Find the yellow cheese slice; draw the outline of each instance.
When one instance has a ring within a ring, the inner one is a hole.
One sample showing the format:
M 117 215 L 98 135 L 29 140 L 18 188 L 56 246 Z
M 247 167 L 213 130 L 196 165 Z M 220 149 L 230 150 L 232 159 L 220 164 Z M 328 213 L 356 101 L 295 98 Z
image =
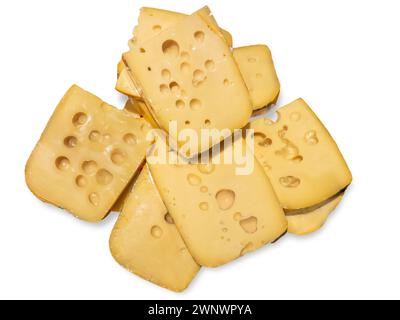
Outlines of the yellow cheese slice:
M 312 233 L 320 229 L 325 223 L 329 217 L 331 213 L 335 210 L 343 198 L 344 194 L 342 193 L 322 206 L 307 213 L 292 215 L 287 215 L 288 225 L 288 232 L 293 234 L 300 235 L 307 235 Z
M 122 212 L 115 226 L 110 239 L 110 246 L 111 252 L 116 261 L 130 271 L 145 279 L 165 288 L 179 292 L 187 288 L 200 269 L 188 251 L 174 223 L 165 206 L 153 181 L 147 166 L 145 166 L 133 188 L 126 199 Z
M 352 182 L 352 175 L 337 145 L 327 130 L 307 104 L 300 99 L 278 110 L 279 119 L 275 122 L 269 119 L 261 119 L 251 123 L 250 128 L 255 130 L 255 155 L 263 166 L 273 186 L 284 209 L 289 210 L 296 210 L 311 207 L 330 198 L 346 188 Z
M 249 90 L 254 110 L 261 109 L 272 104 L 276 103 L 280 92 L 280 85 L 274 65 L 271 53 L 268 47 L 264 45 L 254 45 L 256 46 L 251 46 L 234 49 L 233 54 L 235 59 L 238 64 L 247 86 Z
M 129 40 L 129 47 L 132 49 L 139 43 L 145 42 L 177 23 L 184 18 L 188 16 L 187 15 L 180 13 L 160 9 L 152 8 L 145 8 L 147 7 L 141 9 L 139 18 L 139 22 L 133 33 L 134 37 Z M 229 47 L 232 47 L 233 43 L 232 35 L 227 31 L 219 28 L 208 7 L 207 6 L 197 12 L 203 19 L 208 21 L 213 28 L 218 28 L 222 34 Z
M 164 30 L 188 16 L 184 14 L 153 8 L 142 8 L 140 13 L 138 26 L 134 29 L 134 37 L 129 40 L 129 47 L 132 49 L 139 44 L 147 41 Z M 131 80 L 124 64 L 121 60 L 118 65 L 118 78 L 116 86 L 116 90 L 131 97 L 134 97 L 141 100 L 140 93 Z M 226 41 L 229 47 L 232 47 L 233 43 L 232 35 L 228 32 L 226 30 L 220 29 L 209 8 L 207 6 L 195 13 L 206 22 L 210 27 Z
M 135 84 L 140 90 L 147 106 L 161 128 L 168 132 L 174 139 L 179 140 L 178 136 L 182 129 L 191 128 L 201 137 L 201 129 L 233 129 L 245 127 L 251 115 L 252 109 L 249 94 L 240 72 L 226 43 L 195 14 L 183 19 L 179 22 L 142 45 L 125 54 L 123 58 L 130 70 L 131 77 Z M 171 121 L 177 121 L 177 130 L 169 133 L 169 125 Z M 198 153 L 210 148 L 208 147 L 198 147 Z M 215 144 L 221 141 L 222 137 L 211 143 Z M 228 104 L 231 112 L 225 112 Z
M 56 109 L 40 139 L 29 159 L 26 168 L 26 180 L 29 187 L 36 196 L 44 201 L 66 209 L 79 218 L 88 221 L 99 221 L 107 215 L 144 160 L 148 144 L 145 139 L 150 126 L 146 121 L 133 114 L 118 110 L 105 103 L 95 96 L 74 85 L 66 94 Z
M 254 170 L 248 175 L 237 175 L 236 169 L 241 166 L 234 162 L 230 165 L 224 159 L 228 159 L 234 147 L 239 149 L 244 140 L 240 139 L 231 144 L 226 146 L 220 154 L 215 154 L 208 164 L 160 164 L 148 162 L 154 179 L 166 206 L 191 253 L 198 264 L 208 267 L 218 267 L 276 240 L 287 231 L 287 220 L 268 179 L 259 163 L 255 161 Z M 223 161 L 218 163 L 219 155 Z

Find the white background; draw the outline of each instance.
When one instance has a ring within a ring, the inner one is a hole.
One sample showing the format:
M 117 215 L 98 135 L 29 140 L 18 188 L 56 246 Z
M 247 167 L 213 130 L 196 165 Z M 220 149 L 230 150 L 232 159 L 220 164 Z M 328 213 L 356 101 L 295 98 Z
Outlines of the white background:
M 400 196 L 399 151 L 400 105 L 399 101 L 400 81 L 399 1 L 343 1 L 233 0 L 172 1 L 26 0 L 0 1 L 0 79 L 1 131 L 0 288 L 0 298 L 223 299 L 337 298 L 400 298 L 400 211 L 398 203 Z M 278 243 L 216 270 L 202 270 L 190 288 L 184 294 L 175 294 L 146 282 L 122 269 L 109 254 L 108 238 L 117 216 L 113 215 L 100 224 L 88 224 L 77 220 L 63 211 L 42 203 L 31 195 L 24 183 L 24 165 L 58 101 L 71 84 L 76 83 L 118 107 L 123 107 L 124 98 L 115 91 L 116 66 L 136 21 L 140 6 L 151 6 L 191 13 L 206 4 L 211 7 L 220 25 L 232 32 L 236 46 L 265 43 L 271 48 L 282 85 L 281 105 L 303 96 L 324 122 L 338 143 L 354 175 L 354 183 L 340 207 L 322 230 L 308 237 L 287 236 Z

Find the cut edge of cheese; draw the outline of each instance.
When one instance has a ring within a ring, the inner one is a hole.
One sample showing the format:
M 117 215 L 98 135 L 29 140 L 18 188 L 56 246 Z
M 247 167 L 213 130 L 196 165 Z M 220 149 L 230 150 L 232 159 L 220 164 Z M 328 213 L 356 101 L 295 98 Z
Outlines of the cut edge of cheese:
M 304 236 L 313 233 L 322 228 L 334 210 L 338 207 L 344 196 L 344 192 L 341 192 L 334 197 L 323 203 L 308 210 L 293 211 L 287 214 L 288 226 L 288 232 L 295 235 Z

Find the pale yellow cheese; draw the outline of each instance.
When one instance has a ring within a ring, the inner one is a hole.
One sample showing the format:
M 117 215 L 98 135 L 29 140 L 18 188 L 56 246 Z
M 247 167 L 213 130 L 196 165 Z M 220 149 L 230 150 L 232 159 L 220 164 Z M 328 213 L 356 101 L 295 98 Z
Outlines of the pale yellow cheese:
M 132 49 L 139 44 L 147 41 L 164 30 L 188 16 L 184 14 L 153 8 L 142 8 L 140 13 L 138 26 L 134 30 L 134 37 L 129 40 L 129 47 Z M 141 99 L 139 91 L 129 77 L 128 71 L 121 60 L 118 65 L 118 77 L 116 86 L 116 90 L 131 97 L 135 97 L 136 100 Z M 201 18 L 218 34 L 223 37 L 229 47 L 232 47 L 233 43 L 232 35 L 228 32 L 226 30 L 220 29 L 209 8 L 207 6 L 194 13 Z
M 274 65 L 271 53 L 268 47 L 264 45 L 256 45 L 254 46 L 243 47 L 234 49 L 233 54 L 235 59 L 238 64 L 250 94 L 254 111 L 270 105 L 277 101 L 280 91 L 280 85 Z
M 307 235 L 312 233 L 320 229 L 326 222 L 330 215 L 337 207 L 340 203 L 343 198 L 344 194 L 342 193 L 327 203 L 320 207 L 307 213 L 295 215 L 287 215 L 288 225 L 288 232 L 293 234 L 300 235 Z
M 240 139 L 224 147 L 221 155 L 222 161 L 218 163 L 219 154 L 215 154 L 208 164 L 154 164 L 149 163 L 151 172 L 165 204 L 193 257 L 200 265 L 208 267 L 216 267 L 227 263 L 278 239 L 287 229 L 287 220 L 268 179 L 259 163 L 255 161 L 254 170 L 248 175 L 237 175 L 236 169 L 241 166 L 234 162 L 230 165 L 222 159 L 228 159 L 234 147 L 239 148 L 244 141 Z
M 142 116 L 153 128 L 158 128 L 158 125 L 148 110 L 144 102 L 140 100 L 136 100 L 135 98 L 129 98 L 127 103 L 124 109 Z
M 279 119 L 275 122 L 269 119 L 261 119 L 251 123 L 251 129 L 255 129 L 255 155 L 263 166 L 277 194 L 283 208 L 287 210 L 296 210 L 310 207 L 323 202 L 346 188 L 352 182 L 352 175 L 341 153 L 332 137 L 311 109 L 303 100 L 300 99 L 278 110 Z
M 140 94 L 138 90 L 130 78 L 128 69 L 125 66 L 120 69 L 116 85 L 116 90 L 128 96 L 132 97 L 136 97 L 136 99 L 140 98 Z
M 132 49 L 139 43 L 145 42 L 177 23 L 184 18 L 188 16 L 187 15 L 180 13 L 160 9 L 152 8 L 145 8 L 141 8 L 138 24 L 135 28 L 133 33 L 134 37 L 129 40 L 129 47 Z M 214 28 L 219 28 L 208 7 L 205 7 L 197 12 L 203 19 L 209 21 L 211 26 Z M 227 30 L 219 29 L 223 36 L 229 47 L 232 47 L 233 43 L 232 35 Z
M 111 252 L 116 261 L 130 271 L 145 279 L 165 288 L 178 292 L 186 289 L 200 269 L 199 265 L 194 261 L 180 235 L 160 196 L 151 176 L 147 166 L 145 166 L 138 179 L 125 201 L 122 212 L 111 234 L 110 245 Z
M 207 26 L 202 19 L 195 15 L 183 19 L 179 22 L 142 45 L 132 50 L 124 55 L 124 60 L 130 70 L 131 77 L 134 81 L 154 118 L 161 128 L 170 133 L 173 138 L 177 139 L 182 129 L 190 128 L 196 132 L 200 138 L 201 129 L 211 128 L 220 130 L 242 128 L 247 124 L 252 112 L 251 102 L 248 91 L 240 72 L 226 43 Z M 171 121 L 177 121 L 177 131 L 169 132 L 169 125 Z M 198 153 L 208 149 L 199 147 Z M 229 112 L 225 109 L 228 104 Z M 211 143 L 218 143 L 221 139 Z
M 105 103 L 95 96 L 74 85 L 66 94 L 56 109 L 40 139 L 29 159 L 26 168 L 26 181 L 32 192 L 40 199 L 66 209 L 79 218 L 88 221 L 99 221 L 106 216 L 145 159 L 145 155 L 148 144 L 145 139 L 150 126 L 146 121 L 133 114 L 118 110 Z

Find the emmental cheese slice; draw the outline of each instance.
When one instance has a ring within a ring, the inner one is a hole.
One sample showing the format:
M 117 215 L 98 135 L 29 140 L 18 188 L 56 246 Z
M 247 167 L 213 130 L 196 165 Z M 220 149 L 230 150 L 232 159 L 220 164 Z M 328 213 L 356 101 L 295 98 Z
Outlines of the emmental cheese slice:
M 254 169 L 247 175 L 237 175 L 237 168 L 241 166 L 234 161 L 230 164 L 222 159 L 228 159 L 235 148 L 241 148 L 246 145 L 242 139 L 237 139 L 233 144 L 225 145 L 220 154 L 215 154 L 208 162 L 197 164 L 182 163 L 176 164 L 158 164 L 149 162 L 150 169 L 164 202 L 175 222 L 190 252 L 198 264 L 207 267 L 218 267 L 276 240 L 287 231 L 287 221 L 270 183 L 260 164 L 255 160 Z
M 151 282 L 168 289 L 179 292 L 186 289 L 200 269 L 199 265 L 192 258 L 163 202 L 153 181 L 147 166 L 145 166 L 138 179 L 125 201 L 122 212 L 114 228 L 110 238 L 110 246 L 111 252 L 116 261 L 130 271 Z
M 184 18 L 188 16 L 187 15 L 180 13 L 159 9 L 145 7 L 141 9 L 138 24 L 135 28 L 133 34 L 133 38 L 129 40 L 129 46 L 132 50 L 138 44 L 145 42 L 177 23 Z M 203 19 L 209 21 L 213 28 L 218 28 L 230 48 L 233 44 L 232 35 L 227 31 L 219 28 L 208 7 L 205 7 L 197 12 Z
M 275 122 L 269 119 L 261 119 L 251 123 L 250 127 L 255 130 L 255 155 L 263 166 L 277 194 L 282 206 L 286 210 L 295 210 L 308 208 L 324 202 L 337 194 L 349 186 L 352 180 L 352 175 L 337 145 L 325 127 L 304 100 L 300 99 L 278 110 L 279 119 Z
M 221 130 L 242 128 L 247 124 L 252 112 L 251 102 L 248 91 L 240 72 L 226 43 L 195 14 L 183 19 L 178 23 L 154 37 L 149 41 L 125 54 L 123 58 L 130 70 L 131 77 L 145 101 L 147 106 L 161 128 L 170 133 L 173 139 L 179 141 L 178 137 L 181 130 L 190 128 L 201 138 L 201 129 L 217 129 Z M 176 121 L 177 130 L 173 132 L 168 131 L 171 121 Z M 198 153 L 208 150 L 209 146 L 199 146 Z M 213 144 L 221 142 L 223 136 L 217 141 L 212 141 Z M 225 107 L 229 106 L 229 113 Z
M 243 47 L 234 49 L 233 54 L 235 59 L 244 78 L 246 84 L 249 90 L 254 110 L 261 109 L 275 103 L 279 97 L 280 89 L 280 84 L 274 65 L 271 53 L 268 47 L 264 45 L 257 45 L 253 46 Z
M 187 15 L 175 12 L 152 8 L 142 8 L 139 17 L 139 23 L 134 30 L 134 37 L 129 40 L 129 47 L 133 49 L 141 43 L 145 42 L 157 35 L 163 30 L 167 29 L 187 16 Z M 118 65 L 118 78 L 116 86 L 116 90 L 137 100 L 141 99 L 139 91 L 129 77 L 128 71 L 122 60 Z M 221 29 L 218 25 L 209 8 L 207 6 L 194 13 L 201 18 L 218 34 L 223 37 L 229 47 L 232 47 L 233 43 L 232 35 L 225 30 Z
M 66 94 L 56 109 L 40 139 L 29 159 L 26 168 L 26 181 L 32 192 L 40 199 L 67 210 L 79 218 L 88 221 L 99 221 L 107 215 L 144 160 L 147 148 L 146 135 L 151 126 L 146 121 L 131 113 L 119 110 L 105 103 L 100 99 L 74 85 Z
M 340 203 L 345 193 L 341 193 L 332 199 L 318 208 L 312 210 L 308 212 L 303 212 L 297 214 L 293 212 L 287 216 L 288 224 L 288 232 L 294 234 L 302 236 L 310 234 L 320 229 L 324 225 L 331 214 L 337 207 Z

